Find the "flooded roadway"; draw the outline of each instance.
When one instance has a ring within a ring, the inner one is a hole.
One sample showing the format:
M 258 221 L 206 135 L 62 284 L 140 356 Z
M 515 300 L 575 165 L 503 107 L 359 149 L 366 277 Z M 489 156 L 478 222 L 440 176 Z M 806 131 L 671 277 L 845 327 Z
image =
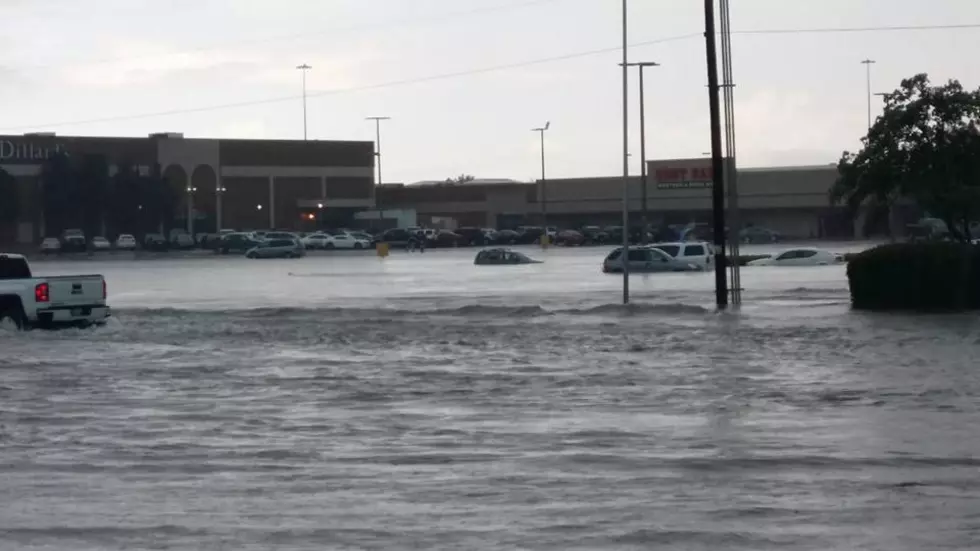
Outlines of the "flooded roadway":
M 738 312 L 714 312 L 711 273 L 633 276 L 635 306 L 619 307 L 621 278 L 600 273 L 604 249 L 532 251 L 544 264 L 507 267 L 474 267 L 472 249 L 395 255 L 385 260 L 358 254 L 317 255 L 292 262 L 205 258 L 142 261 L 53 261 L 36 263 L 38 273 L 104 273 L 116 314 L 109 326 L 97 330 L 0 334 L 0 549 L 800 549 L 973 549 L 980 538 L 980 426 L 978 317 L 869 315 L 849 311 L 844 267 L 743 269 L 744 307 Z

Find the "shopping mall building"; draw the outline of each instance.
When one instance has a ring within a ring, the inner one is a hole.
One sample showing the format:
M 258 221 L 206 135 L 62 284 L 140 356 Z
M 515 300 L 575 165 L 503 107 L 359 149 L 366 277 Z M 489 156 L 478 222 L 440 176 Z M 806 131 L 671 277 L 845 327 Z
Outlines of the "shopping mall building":
M 458 185 L 435 182 L 408 186 L 383 186 L 378 195 L 380 202 L 390 208 L 412 208 L 417 212 L 420 225 L 450 224 L 504 228 L 540 223 L 546 217 L 548 225 L 575 228 L 585 225 L 618 225 L 622 220 L 623 180 L 621 176 L 592 178 L 557 179 L 533 183 L 509 181 L 476 181 Z M 737 169 L 738 205 L 742 224 L 767 227 L 793 238 L 847 238 L 864 233 L 865 219 L 854 220 L 845 208 L 830 205 L 829 193 L 837 177 L 836 165 Z M 632 219 L 638 222 L 645 217 L 650 224 L 710 224 L 712 173 L 710 158 L 649 161 L 645 194 L 641 176 L 628 178 L 629 207 Z
M 36 242 L 43 237 L 44 227 L 39 178 L 45 158 L 60 152 L 72 157 L 94 154 L 106 156 L 112 173 L 120 165 L 136 166 L 144 175 L 158 167 L 180 199 L 175 214 L 176 224 L 193 232 L 212 232 L 220 228 L 301 228 L 331 221 L 341 224 L 353 219 L 354 213 L 374 208 L 374 142 L 262 140 L 190 139 L 178 134 L 155 134 L 144 138 L 65 137 L 49 134 L 29 134 L 20 136 L 0 136 L 0 168 L 18 179 L 21 193 L 20 221 L 12 227 L 0 228 L 0 241 Z
M 373 142 L 331 141 L 190 139 L 178 134 L 156 134 L 143 138 L 63 137 L 51 134 L 32 134 L 20 136 L 0 136 L 0 168 L 19 179 L 22 205 L 20 221 L 0 230 L 0 242 L 37 243 L 45 234 L 39 178 L 45 158 L 60 151 L 76 157 L 95 153 L 107 157 L 111 171 L 121 165 L 137 166 L 145 173 L 158 168 L 180 198 L 174 217 L 176 226 L 195 232 L 213 232 L 220 228 L 312 230 L 321 226 L 391 227 L 411 221 L 422 226 L 450 228 L 464 226 L 507 228 L 541 223 L 545 217 L 549 225 L 573 228 L 589 225 L 619 225 L 622 211 L 623 181 L 621 176 L 524 182 L 509 180 L 477 181 L 460 184 L 434 182 L 409 185 L 391 184 L 375 187 Z M 829 191 L 838 176 L 834 165 L 737 170 L 738 203 L 742 224 L 763 226 L 795 238 L 844 238 L 864 234 L 865 220 L 854 221 L 843 208 L 830 205 Z M 649 160 L 646 186 L 638 175 L 628 178 L 629 207 L 634 221 L 645 219 L 651 224 L 711 223 L 711 159 L 702 157 L 697 159 Z

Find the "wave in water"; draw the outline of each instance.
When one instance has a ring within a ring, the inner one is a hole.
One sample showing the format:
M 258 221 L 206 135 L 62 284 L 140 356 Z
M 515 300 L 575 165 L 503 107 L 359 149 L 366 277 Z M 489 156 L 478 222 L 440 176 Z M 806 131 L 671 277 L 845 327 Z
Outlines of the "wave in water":
M 201 309 L 187 310 L 175 308 L 132 308 L 115 310 L 117 316 L 131 315 L 169 317 L 191 315 L 231 315 L 256 319 L 312 315 L 334 318 L 396 318 L 422 316 L 442 316 L 471 318 L 529 318 L 553 316 L 626 316 L 701 315 L 714 314 L 715 311 L 701 306 L 681 303 L 669 304 L 638 304 L 622 305 L 612 304 L 575 308 L 549 308 L 536 305 L 493 305 L 469 304 L 451 308 L 431 308 L 425 309 L 314 307 L 307 308 L 289 307 L 258 308 L 237 310 L 233 309 L 221 309 L 211 310 Z

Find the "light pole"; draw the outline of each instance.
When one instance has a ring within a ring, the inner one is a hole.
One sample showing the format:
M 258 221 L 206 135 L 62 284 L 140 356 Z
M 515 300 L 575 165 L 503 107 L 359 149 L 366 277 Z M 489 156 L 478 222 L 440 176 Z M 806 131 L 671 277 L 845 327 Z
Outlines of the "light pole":
M 871 104 L 871 99 L 872 95 L 871 88 L 871 66 L 877 62 L 868 58 L 860 62 L 865 65 L 866 69 L 867 112 L 867 127 L 870 129 L 872 125 Z
M 630 234 L 629 227 L 629 135 L 628 116 L 629 112 L 628 99 L 628 63 L 628 0 L 622 0 L 622 82 L 623 148 L 622 157 L 623 163 L 622 202 L 622 215 L 623 235 L 622 242 L 623 250 L 621 255 L 623 270 L 623 305 L 629 304 L 630 299 L 629 280 L 629 238 Z
M 186 189 L 187 193 L 187 231 L 192 237 L 194 233 L 194 194 L 197 190 L 197 188 L 189 185 Z
M 376 116 L 374 117 L 368 117 L 364 120 L 374 121 L 376 129 L 376 149 L 375 153 L 377 168 L 377 184 L 375 188 L 375 206 L 379 214 L 379 221 L 384 220 L 383 211 L 380 204 L 380 190 L 383 182 L 382 175 L 381 133 L 381 122 L 392 119 L 390 117 L 382 116 Z M 378 229 L 383 231 L 383 228 Z
M 302 71 L 302 93 L 303 115 L 303 138 L 305 142 L 307 139 L 307 96 L 306 75 L 308 70 L 312 69 L 312 65 L 304 64 L 297 66 L 296 69 Z
M 640 112 L 641 140 L 641 208 L 644 225 L 648 223 L 647 185 L 648 181 L 647 172 L 646 139 L 645 106 L 644 73 L 647 67 L 658 67 L 661 65 L 656 62 L 633 62 L 626 65 L 638 68 L 639 76 Z
M 542 225 L 544 229 L 544 233 L 541 242 L 542 248 L 547 248 L 549 236 L 547 222 L 547 198 L 546 175 L 545 148 L 545 132 L 550 129 L 550 120 L 542 127 L 532 129 L 533 132 L 538 132 L 540 136 L 541 184 L 540 194 L 541 198 Z

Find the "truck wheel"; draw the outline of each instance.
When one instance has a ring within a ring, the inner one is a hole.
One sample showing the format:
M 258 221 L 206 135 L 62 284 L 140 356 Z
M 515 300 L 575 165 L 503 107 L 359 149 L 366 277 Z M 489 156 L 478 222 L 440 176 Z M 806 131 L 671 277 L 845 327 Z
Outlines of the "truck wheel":
M 23 314 L 19 311 L 11 308 L 0 310 L 0 330 L 9 327 L 19 331 L 24 328 Z

